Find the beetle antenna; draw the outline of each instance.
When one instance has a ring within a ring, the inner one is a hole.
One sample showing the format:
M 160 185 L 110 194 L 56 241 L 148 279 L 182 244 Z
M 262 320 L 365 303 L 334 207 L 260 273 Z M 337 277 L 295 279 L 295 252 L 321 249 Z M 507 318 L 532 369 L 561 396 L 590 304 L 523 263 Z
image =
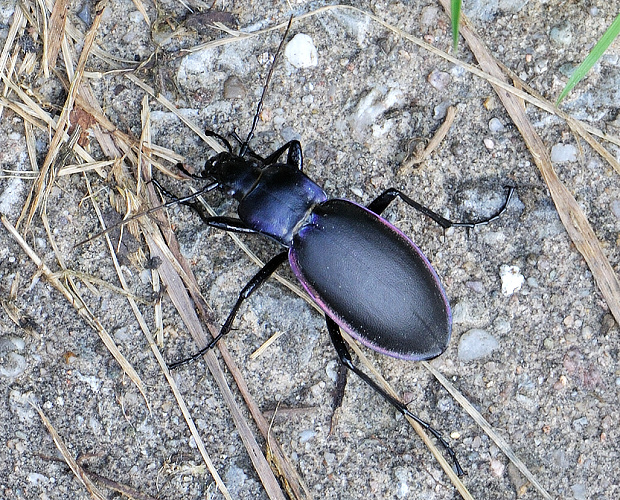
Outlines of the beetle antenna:
M 241 157 L 245 156 L 248 150 L 250 142 L 254 135 L 254 131 L 257 125 L 260 114 L 262 110 L 265 97 L 277 61 L 293 21 L 293 15 L 291 15 L 284 34 L 276 52 L 269 71 L 266 80 L 260 100 L 258 104 L 256 113 L 255 113 L 250 131 L 244 143 L 242 144 L 239 155 Z

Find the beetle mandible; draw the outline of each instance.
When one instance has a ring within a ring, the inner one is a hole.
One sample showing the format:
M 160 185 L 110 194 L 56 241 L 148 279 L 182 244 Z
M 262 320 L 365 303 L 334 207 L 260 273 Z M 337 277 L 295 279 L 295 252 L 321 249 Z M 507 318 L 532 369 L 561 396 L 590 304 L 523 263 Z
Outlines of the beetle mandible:
M 452 227 L 472 228 L 494 221 L 505 211 L 514 190 L 510 187 L 504 204 L 493 217 L 471 222 L 453 222 L 416 202 L 396 188 L 387 189 L 366 207 L 348 200 L 329 198 L 323 189 L 303 172 L 302 144 L 296 140 L 288 142 L 266 157 L 259 156 L 250 146 L 272 73 L 291 24 L 292 17 L 272 63 L 250 131 L 245 141 L 232 134 L 241 146 L 236 154 L 227 139 L 212 131 L 206 133 L 222 141 L 227 150 L 207 160 L 200 175 L 191 174 L 180 164 L 179 169 L 192 178 L 212 181 L 199 194 L 219 188 L 238 201 L 237 217 L 199 215 L 208 226 L 227 231 L 265 235 L 286 248 L 266 263 L 245 286 L 217 336 L 203 349 L 191 357 L 169 366 L 175 368 L 202 355 L 230 331 L 241 305 L 287 260 L 296 276 L 310 296 L 325 314 L 326 325 L 340 362 L 359 377 L 400 412 L 418 422 L 440 442 L 452 459 L 457 473 L 464 474 L 455 453 L 438 431 L 412 413 L 403 402 L 388 393 L 354 363 L 341 333 L 341 328 L 361 343 L 380 353 L 401 359 L 417 361 L 435 358 L 447 348 L 451 334 L 452 318 L 448 299 L 437 274 L 426 257 L 416 245 L 398 229 L 380 216 L 394 199 L 399 198 L 446 229 Z M 278 162 L 286 152 L 286 163 Z

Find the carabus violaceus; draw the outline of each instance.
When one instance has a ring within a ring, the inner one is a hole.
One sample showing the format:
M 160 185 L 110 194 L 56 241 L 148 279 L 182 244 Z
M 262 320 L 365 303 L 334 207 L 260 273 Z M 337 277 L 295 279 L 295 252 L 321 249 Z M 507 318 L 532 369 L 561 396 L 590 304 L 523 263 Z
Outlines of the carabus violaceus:
M 376 351 L 397 358 L 416 361 L 434 359 L 447 348 L 451 334 L 452 318 L 449 303 L 436 272 L 420 249 L 398 229 L 380 216 L 395 197 L 432 219 L 443 228 L 456 227 L 472 228 L 493 221 L 505 211 L 514 190 L 509 187 L 505 203 L 493 217 L 473 222 L 452 222 L 413 200 L 394 187 L 386 190 L 366 207 L 344 199 L 332 199 L 303 172 L 303 158 L 301 144 L 293 139 L 265 158 L 249 148 L 274 66 L 288 32 L 288 27 L 273 62 L 247 139 L 243 141 L 234 133 L 234 138 L 242 145 L 236 155 L 227 139 L 214 132 L 206 132 L 226 145 L 226 150 L 207 160 L 201 175 L 191 175 L 182 165 L 181 170 L 192 178 L 212 181 L 200 193 L 221 189 L 238 201 L 237 217 L 199 215 L 208 226 L 227 231 L 265 235 L 287 248 L 266 263 L 242 290 L 218 335 L 204 349 L 189 358 L 169 366 L 175 368 L 202 355 L 230 331 L 241 305 L 287 260 L 296 276 L 310 296 L 324 312 L 328 331 L 341 363 L 356 374 L 400 412 L 418 422 L 442 444 L 452 459 L 457 473 L 464 474 L 454 452 L 438 431 L 412 413 L 405 404 L 388 393 L 354 363 L 341 333 L 341 327 L 358 341 Z M 285 164 L 278 161 L 285 151 L 287 155 Z M 190 196 L 178 201 L 186 202 Z

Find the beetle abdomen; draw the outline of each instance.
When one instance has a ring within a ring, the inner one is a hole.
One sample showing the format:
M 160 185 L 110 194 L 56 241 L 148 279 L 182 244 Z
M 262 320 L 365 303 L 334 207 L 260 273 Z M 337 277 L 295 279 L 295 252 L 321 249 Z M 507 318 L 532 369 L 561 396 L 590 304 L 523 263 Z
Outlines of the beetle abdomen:
M 294 238 L 289 257 L 292 269 L 306 289 L 323 310 L 356 339 L 375 350 L 394 357 L 413 360 L 431 359 L 442 353 L 448 345 L 451 331 L 451 314 L 448 302 L 437 275 L 424 255 L 402 232 L 366 208 L 346 200 L 332 199 L 317 205 L 313 211 L 309 221 Z

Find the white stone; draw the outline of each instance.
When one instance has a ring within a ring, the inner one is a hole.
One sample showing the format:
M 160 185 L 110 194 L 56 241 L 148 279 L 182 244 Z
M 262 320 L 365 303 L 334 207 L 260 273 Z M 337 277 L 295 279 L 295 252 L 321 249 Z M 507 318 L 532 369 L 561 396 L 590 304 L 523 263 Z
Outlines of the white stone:
M 575 146 L 570 144 L 566 144 L 558 143 L 552 147 L 551 152 L 551 162 L 575 162 L 577 159 L 577 150 Z
M 525 280 L 524 276 L 520 272 L 519 267 L 515 266 L 502 265 L 500 268 L 500 276 L 502 283 L 502 293 L 507 296 L 512 295 L 514 292 L 519 290 L 523 284 Z
M 284 55 L 290 64 L 297 68 L 308 68 L 317 66 L 318 62 L 318 53 L 312 39 L 309 35 L 300 33 L 296 35 L 286 46 L 284 51 Z

